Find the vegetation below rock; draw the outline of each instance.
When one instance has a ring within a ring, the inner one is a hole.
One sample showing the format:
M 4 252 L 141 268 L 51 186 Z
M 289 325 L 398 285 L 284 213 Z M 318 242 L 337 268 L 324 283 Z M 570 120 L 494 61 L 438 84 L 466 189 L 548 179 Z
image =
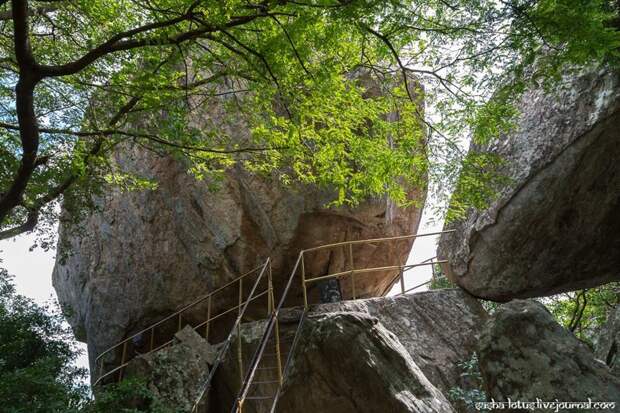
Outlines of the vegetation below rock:
M 117 385 L 107 386 L 105 391 L 99 392 L 95 401 L 85 381 L 87 376 L 86 370 L 75 366 L 75 362 L 80 353 L 76 348 L 70 331 L 64 322 L 63 316 L 51 307 L 42 307 L 25 297 L 17 294 L 6 271 L 2 270 L 0 274 L 0 404 L 4 413 L 102 413 L 117 412 L 128 413 L 147 410 L 152 413 L 173 413 L 162 408 L 143 383 L 138 381 L 125 381 Z

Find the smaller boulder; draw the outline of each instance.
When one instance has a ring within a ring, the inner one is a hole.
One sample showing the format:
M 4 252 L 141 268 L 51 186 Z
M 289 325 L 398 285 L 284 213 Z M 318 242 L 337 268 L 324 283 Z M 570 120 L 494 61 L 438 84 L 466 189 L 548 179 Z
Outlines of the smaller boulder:
M 217 356 L 217 348 L 212 346 L 188 325 L 175 335 L 175 344 L 155 352 L 139 356 L 132 360 L 127 367 L 127 377 L 134 377 L 146 380 L 147 385 L 153 396 L 162 406 L 167 407 L 179 412 L 191 412 L 194 405 L 200 395 L 209 375 L 209 366 L 213 364 Z
M 595 358 L 591 350 L 571 333 L 559 325 L 545 307 L 538 302 L 527 300 L 515 300 L 499 307 L 487 323 L 483 331 L 479 345 L 480 368 L 486 387 L 488 397 L 498 401 L 552 401 L 612 401 L 620 401 L 620 380 L 612 374 L 607 366 Z

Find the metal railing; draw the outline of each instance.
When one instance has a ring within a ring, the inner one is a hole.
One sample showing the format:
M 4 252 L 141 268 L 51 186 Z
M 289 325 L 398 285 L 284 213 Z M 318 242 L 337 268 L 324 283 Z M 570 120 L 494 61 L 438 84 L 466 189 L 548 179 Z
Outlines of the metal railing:
M 115 378 L 121 381 L 125 367 L 138 353 L 134 347 L 136 339 L 148 336 L 149 340 L 144 355 L 174 344 L 174 335 L 184 327 L 183 314 L 201 310 L 200 306 L 206 306 L 206 317 L 203 321 L 191 327 L 208 340 L 213 322 L 236 310 L 238 314 L 231 328 L 225 329 L 228 333 L 205 382 L 200 385 L 201 389 L 191 412 L 195 412 L 208 393 L 215 372 L 225 358 L 238 364 L 240 386 L 232 409 L 233 413 L 242 413 L 244 404 L 250 401 L 267 402 L 270 412 L 274 412 L 282 386 L 299 340 L 304 319 L 309 308 L 309 285 L 332 279 L 350 279 L 350 294 L 347 298 L 341 294 L 342 300 L 362 298 L 355 283 L 358 278 L 371 273 L 395 273 L 382 291 L 371 296 L 384 296 L 400 281 L 400 294 L 406 294 L 432 282 L 435 277 L 435 267 L 448 261 L 433 258 L 414 264 L 396 264 L 365 268 L 355 267 L 354 256 L 357 248 L 404 241 L 411 242 L 417 238 L 445 234 L 454 230 L 422 234 L 340 242 L 303 250 L 299 253 L 276 308 L 271 269 L 271 262 L 269 258 L 260 266 L 242 275 L 204 296 L 185 306 L 169 316 L 129 337 L 100 354 L 95 362 L 99 372 L 95 385 Z M 250 303 L 266 295 L 268 319 L 261 338 L 249 364 L 244 369 L 241 334 L 241 323 Z M 294 328 L 295 333 L 288 352 L 282 351 L 281 332 L 281 311 L 289 297 L 296 276 L 300 278 L 303 295 L 303 311 Z M 305 265 L 311 254 L 321 251 L 340 249 L 348 258 L 337 272 L 321 275 L 310 276 Z M 271 366 L 275 376 L 275 389 L 272 394 L 255 397 L 249 393 L 254 381 L 259 366 L 263 362 L 266 349 L 273 347 L 276 365 Z M 433 279 L 406 289 L 405 273 L 415 268 L 430 265 L 433 271 Z M 229 298 L 231 287 L 238 290 L 237 303 L 214 315 L 212 309 L 215 295 L 225 292 Z M 244 298 L 244 285 L 250 285 L 248 278 L 258 275 L 248 295 Z M 267 286 L 263 289 L 257 288 L 267 272 Z M 161 335 L 155 332 L 159 329 L 167 330 L 162 344 Z M 233 337 L 237 337 L 237 349 L 231 349 Z M 228 352 L 236 350 L 237 355 L 227 357 Z M 174 329 L 169 328 L 172 322 Z
M 275 407 L 280 390 L 284 380 L 285 374 L 294 353 L 306 312 L 306 310 L 302 313 L 295 331 L 295 337 L 286 358 L 286 363 L 283 370 L 280 336 L 280 313 L 286 300 L 296 274 L 303 256 L 303 251 L 300 253 L 283 292 L 278 305 L 273 311 L 268 321 L 257 349 L 254 355 L 233 406 L 232 413 L 242 413 L 244 404 L 249 400 L 271 402 L 271 412 Z M 247 396 L 265 352 L 268 344 L 272 337 L 274 342 L 276 358 L 277 384 L 277 390 L 273 396 L 264 395 L 260 397 Z
M 138 355 L 151 353 L 174 344 L 174 335 L 184 327 L 191 324 L 188 320 L 184 320 L 184 315 L 201 310 L 207 311 L 204 320 L 191 327 L 208 341 L 213 323 L 217 320 L 237 310 L 238 314 L 233 328 L 240 328 L 239 320 L 243 317 L 249 303 L 266 295 L 268 312 L 273 306 L 271 261 L 268 257 L 263 264 L 243 274 L 206 295 L 199 298 L 170 315 L 130 336 L 101 353 L 95 360 L 96 370 L 98 374 L 94 386 L 114 379 L 122 381 L 124 370 L 132 359 Z M 230 296 L 229 290 L 233 288 L 237 290 L 238 298 L 237 303 L 216 314 L 212 314 L 215 297 L 226 292 L 226 296 Z M 257 294 L 256 290 L 266 272 L 268 276 L 267 286 Z M 252 285 L 250 292 L 244 299 L 244 280 L 246 285 Z M 255 282 L 251 284 L 249 278 L 256 276 Z M 148 337 L 148 343 L 144 342 L 144 337 Z M 202 307 L 206 306 L 206 310 Z
M 355 281 L 356 276 L 363 274 L 391 271 L 396 271 L 395 275 L 380 295 L 386 295 L 396 283 L 400 282 L 401 292 L 397 295 L 406 294 L 432 282 L 436 277 L 435 270 L 437 265 L 448 262 L 444 260 L 438 260 L 434 257 L 415 264 L 408 264 L 388 265 L 370 268 L 354 268 L 354 247 L 360 245 L 372 245 L 380 243 L 395 242 L 413 240 L 420 237 L 435 236 L 454 231 L 453 230 L 422 234 L 340 242 L 302 250 L 299 254 L 281 297 L 277 308 L 275 308 L 267 323 L 265 330 L 233 406 L 232 413 L 243 413 L 244 405 L 249 402 L 269 402 L 268 411 L 274 413 L 282 386 L 299 340 L 304 320 L 309 308 L 308 293 L 307 289 L 309 284 L 330 279 L 339 279 L 343 277 L 352 277 L 351 284 L 352 293 L 350 298 L 354 300 L 358 298 Z M 280 312 L 288 296 L 293 281 L 299 273 L 303 291 L 303 300 L 304 310 L 295 329 L 295 335 L 290 349 L 283 365 L 280 341 Z M 346 270 L 310 278 L 306 277 L 306 268 L 304 260 L 307 254 L 317 251 L 342 248 L 348 252 L 349 266 Z M 273 395 L 263 394 L 258 397 L 248 395 L 270 340 L 275 344 L 277 380 L 277 387 Z M 414 268 L 431 265 L 432 275 L 431 280 L 406 289 L 405 278 L 405 273 Z
M 228 335 L 226 340 L 220 349 L 217 357 L 210 370 L 208 377 L 202 385 L 197 398 L 190 413 L 196 413 L 201 403 L 208 394 L 215 372 L 223 361 L 225 356 L 229 350 L 233 339 L 236 335 L 237 341 L 237 359 L 240 375 L 240 383 L 242 384 L 244 379 L 243 370 L 243 361 L 241 333 L 241 325 L 243 318 L 246 313 L 247 308 L 251 301 L 249 298 L 245 302 Z M 268 302 L 267 306 L 269 314 L 273 311 L 274 299 L 270 259 L 268 258 L 266 263 L 269 263 L 268 272 L 268 283 L 267 288 Z M 264 267 L 251 291 L 249 297 L 253 296 L 266 267 Z
M 301 279 L 303 291 L 304 306 L 307 310 L 309 306 L 308 297 L 308 287 L 310 284 L 331 279 L 342 279 L 346 277 L 350 277 L 351 283 L 351 294 L 350 299 L 356 300 L 359 297 L 357 293 L 356 283 L 358 275 L 385 272 L 395 272 L 395 276 L 381 295 L 387 294 L 395 283 L 400 280 L 401 286 L 401 294 L 407 293 L 428 283 L 427 282 L 413 288 L 406 289 L 404 275 L 405 272 L 417 267 L 447 263 L 447 260 L 436 260 L 433 258 L 414 264 L 398 264 L 367 268 L 355 268 L 354 257 L 354 247 L 373 245 L 403 241 L 412 241 L 418 238 L 439 235 L 456 231 L 454 230 L 443 231 L 421 234 L 361 240 L 339 242 L 302 250 L 300 254 L 301 266 Z M 338 250 L 343 249 L 348 257 L 348 269 L 324 275 L 308 278 L 305 269 L 305 256 L 310 253 L 325 250 Z

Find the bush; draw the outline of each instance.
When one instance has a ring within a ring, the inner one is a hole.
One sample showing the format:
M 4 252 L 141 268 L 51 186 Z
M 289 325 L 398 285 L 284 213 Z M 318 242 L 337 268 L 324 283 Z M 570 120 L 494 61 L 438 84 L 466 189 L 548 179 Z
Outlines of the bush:
M 97 398 L 93 399 L 86 381 L 87 374 L 86 370 L 75 366 L 75 360 L 80 355 L 70 330 L 65 324 L 62 314 L 54 307 L 41 306 L 26 297 L 16 294 L 11 278 L 4 269 L 0 269 L 0 404 L 3 413 L 129 413 L 139 412 L 160 413 L 173 413 L 161 406 L 153 396 L 144 383 L 137 381 L 125 381 L 117 385 L 107 386 L 97 393 Z
M 474 412 L 483 411 L 475 407 L 475 403 L 487 401 L 487 397 L 485 392 L 482 388 L 483 382 L 479 367 L 477 354 L 474 352 L 469 360 L 457 364 L 462 371 L 461 375 L 463 386 L 456 386 L 450 389 L 448 393 L 449 399 L 458 407 L 460 411 Z

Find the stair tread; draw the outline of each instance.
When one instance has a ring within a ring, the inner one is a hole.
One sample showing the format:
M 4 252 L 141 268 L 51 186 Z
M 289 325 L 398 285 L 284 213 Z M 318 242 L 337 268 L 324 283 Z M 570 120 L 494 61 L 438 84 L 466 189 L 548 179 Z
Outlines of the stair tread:
M 269 384 L 279 384 L 279 382 L 278 380 L 275 380 L 271 381 L 254 381 L 250 384 L 252 385 Z

